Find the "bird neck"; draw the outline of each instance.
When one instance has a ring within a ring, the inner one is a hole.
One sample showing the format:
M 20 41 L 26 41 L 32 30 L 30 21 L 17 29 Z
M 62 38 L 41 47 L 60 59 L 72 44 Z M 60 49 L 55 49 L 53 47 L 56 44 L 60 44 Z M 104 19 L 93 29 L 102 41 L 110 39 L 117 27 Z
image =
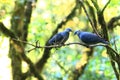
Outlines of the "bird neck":
M 68 33 L 70 32 L 65 30 L 65 31 L 63 32 Z
M 81 30 L 80 32 L 76 35 L 80 35 L 81 34 Z

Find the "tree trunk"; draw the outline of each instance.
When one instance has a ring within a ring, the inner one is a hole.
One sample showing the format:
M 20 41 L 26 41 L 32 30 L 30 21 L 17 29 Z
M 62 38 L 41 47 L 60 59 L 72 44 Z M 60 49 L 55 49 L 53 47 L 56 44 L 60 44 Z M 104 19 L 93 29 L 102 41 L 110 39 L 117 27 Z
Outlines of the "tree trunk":
M 24 38 L 24 34 L 22 33 L 27 32 L 27 27 L 25 30 L 24 27 L 24 23 L 25 25 L 24 18 L 25 20 L 24 16 L 25 8 L 25 4 L 26 2 L 24 1 L 22 2 L 18 0 L 16 2 L 15 0 L 15 5 L 13 13 L 11 19 L 11 32 L 12 30 L 15 35 L 16 36 L 12 38 L 18 38 L 22 40 L 27 40 L 25 39 Z M 21 80 L 22 72 L 22 67 L 21 69 L 22 65 L 22 60 L 20 54 L 24 54 L 24 49 L 25 45 L 24 44 L 20 44 L 19 42 L 19 44 L 11 38 L 10 41 L 9 55 L 11 59 L 12 72 L 13 80 Z

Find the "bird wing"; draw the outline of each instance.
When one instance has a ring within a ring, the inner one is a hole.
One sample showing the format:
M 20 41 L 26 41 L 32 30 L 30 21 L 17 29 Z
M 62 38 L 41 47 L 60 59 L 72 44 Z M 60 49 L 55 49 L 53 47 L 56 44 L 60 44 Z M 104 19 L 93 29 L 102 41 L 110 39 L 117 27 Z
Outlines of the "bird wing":
M 90 42 L 90 44 L 95 43 L 97 43 L 102 39 L 95 34 L 91 33 L 82 33 L 81 36 L 81 40 L 84 42 L 89 44 Z
M 62 34 L 60 33 L 62 32 L 58 33 L 52 37 L 49 41 L 50 44 L 59 43 L 61 43 L 62 39 L 64 38 Z

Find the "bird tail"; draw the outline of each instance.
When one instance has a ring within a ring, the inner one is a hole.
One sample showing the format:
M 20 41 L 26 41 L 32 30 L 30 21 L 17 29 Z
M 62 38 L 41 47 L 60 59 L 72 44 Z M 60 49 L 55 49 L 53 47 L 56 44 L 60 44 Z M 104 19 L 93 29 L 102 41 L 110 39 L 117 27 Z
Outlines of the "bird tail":
M 107 41 L 103 40 L 102 42 L 105 44 L 111 44 Z

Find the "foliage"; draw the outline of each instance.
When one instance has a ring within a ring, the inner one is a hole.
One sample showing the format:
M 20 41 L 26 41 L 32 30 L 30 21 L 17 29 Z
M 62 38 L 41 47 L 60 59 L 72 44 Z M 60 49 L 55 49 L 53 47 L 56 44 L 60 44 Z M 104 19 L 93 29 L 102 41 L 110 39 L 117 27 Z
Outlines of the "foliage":
M 40 45 L 44 46 L 46 42 L 50 37 L 51 36 L 53 31 L 55 30 L 57 25 L 69 14 L 74 7 L 75 5 L 75 1 L 73 0 L 38 0 L 36 5 L 37 6 L 33 8 L 33 14 L 32 12 L 31 23 L 29 24 L 28 35 L 28 39 L 27 37 L 28 42 L 35 44 L 35 43 L 38 39 L 40 43 Z M 58 48 L 59 49 L 54 48 L 51 50 L 51 54 L 41 73 L 45 80 L 68 80 L 69 77 L 72 72 L 76 67 L 76 65 L 81 59 L 85 49 L 87 49 L 85 47 L 78 45 L 70 45 L 70 46 Z M 79 80 L 116 80 L 116 78 L 114 74 L 114 72 L 111 66 L 110 60 L 107 55 L 106 53 L 106 49 L 103 47 L 95 47 L 94 50 L 93 57 L 92 55 L 87 65 L 83 74 L 79 78 Z M 88 20 L 83 10 L 81 9 L 77 9 L 76 12 L 75 16 L 71 19 L 60 29 L 59 28 L 59 32 L 63 30 L 68 27 L 70 27 L 74 30 L 78 30 L 79 29 L 88 31 L 92 31 L 92 28 L 88 21 Z M 119 0 L 112 1 L 112 0 L 108 6 L 105 10 L 104 14 L 106 22 L 108 22 L 112 17 L 117 16 L 119 15 L 120 11 L 120 4 Z M 14 4 L 13 6 L 13 4 L 14 0 L 2 0 L 4 1 L 0 1 L 0 12 L 4 10 L 4 11 L 8 12 L 3 14 L 1 12 L 0 14 L 0 20 L 4 20 L 11 16 Z M 113 49 L 117 50 L 119 53 L 120 49 L 120 25 L 117 25 L 117 27 L 115 27 L 113 31 L 110 31 L 109 29 L 109 35 L 111 44 Z M 44 49 L 36 49 L 28 53 L 27 52 L 29 50 L 33 47 L 29 45 L 27 45 L 26 49 L 25 47 L 26 53 L 26 55 L 35 63 L 42 57 Z M 79 40 L 78 38 L 71 33 L 70 36 L 69 40 L 65 43 L 74 42 L 78 42 Z M 105 4 L 104 5 L 104 1 L 107 2 L 107 0 L 96 0 L 101 3 L 99 3 L 100 8 L 103 8 Z M 24 63 L 23 64 L 23 72 L 25 72 L 24 70 L 29 67 Z M 3 43 L 0 42 L 0 48 Z M 1 59 L 3 57 L 1 53 L 0 56 Z M 0 40 L 4 37 L 0 36 Z M 0 74 L 0 79 L 2 79 L 1 76 Z M 36 78 L 32 77 L 33 80 Z M 88 0 L 91 5 L 90 0 Z M 6 49 L 7 50 L 9 47 L 6 48 Z M 10 64 L 7 65 L 10 66 Z M 98 27 L 100 26 L 99 24 Z

